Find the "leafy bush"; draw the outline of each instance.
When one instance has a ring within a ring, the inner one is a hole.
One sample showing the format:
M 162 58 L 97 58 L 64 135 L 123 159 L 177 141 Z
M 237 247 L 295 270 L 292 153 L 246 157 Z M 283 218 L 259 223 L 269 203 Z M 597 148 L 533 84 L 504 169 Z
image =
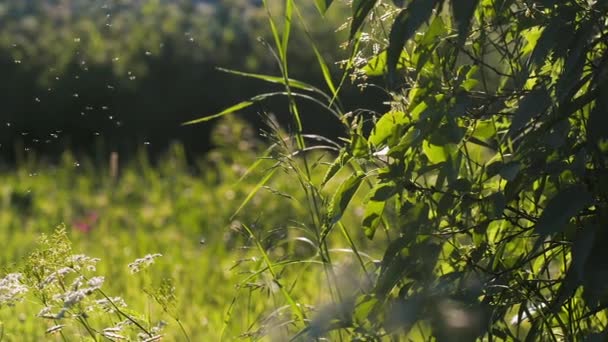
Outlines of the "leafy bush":
M 383 88 L 392 95 L 391 110 L 377 117 L 364 110 L 344 113 L 336 100 L 341 84 L 334 85 L 331 75 L 325 77 L 330 94 L 325 96 L 313 88 L 289 79 L 288 66 L 289 24 L 275 30 L 275 52 L 280 58 L 282 78 L 266 80 L 284 84 L 293 121 L 292 143 L 274 157 L 299 181 L 309 207 L 309 218 L 302 226 L 303 235 L 317 251 L 310 259 L 272 259 L 261 244 L 257 246 L 267 270 L 257 277 L 272 277 L 290 314 L 282 321 L 283 334 L 305 338 L 333 337 L 361 340 L 397 339 L 466 341 L 471 340 L 578 340 L 584 337 L 605 338 L 608 322 L 605 312 L 608 296 L 605 243 L 608 207 L 607 159 L 608 151 L 606 106 L 608 2 L 488 0 L 463 2 L 435 0 L 384 1 L 362 0 L 351 2 L 349 73 L 354 77 Z M 312 177 L 309 157 L 297 162 L 294 157 L 312 148 L 331 148 L 331 144 L 309 145 L 303 132 L 296 98 L 311 96 L 325 104 L 327 112 L 339 116 L 350 134 L 322 181 Z M 307 262 L 321 262 L 326 285 L 325 309 L 309 311 L 295 286 L 282 281 L 282 275 L 294 262 L 304 269 Z M 326 237 L 336 234 L 343 237 L 362 277 L 346 292 L 335 274 L 342 263 L 335 259 Z M 343 214 L 353 207 L 353 195 L 370 184 L 360 228 L 342 222 Z M 362 233 L 384 246 L 380 260 L 367 261 L 355 235 Z M 323 187 L 339 171 L 348 174 L 334 192 Z M 296 21 L 297 3 L 286 0 L 285 22 Z M 316 1 L 322 11 L 331 5 L 331 1 Z M 320 70 L 324 71 L 324 59 L 318 58 Z

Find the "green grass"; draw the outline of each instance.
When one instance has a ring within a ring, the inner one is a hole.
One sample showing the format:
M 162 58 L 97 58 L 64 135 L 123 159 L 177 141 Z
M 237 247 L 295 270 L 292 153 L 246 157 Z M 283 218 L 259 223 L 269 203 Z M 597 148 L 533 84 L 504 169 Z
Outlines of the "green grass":
M 329 284 L 316 250 L 305 198 L 289 197 L 298 192 L 299 185 L 287 169 L 280 169 L 269 183 L 259 191 L 236 217 L 232 216 L 260 179 L 276 162 L 264 160 L 252 174 L 240 181 L 248 166 L 255 162 L 258 151 L 230 146 L 216 150 L 200 163 L 199 172 L 192 172 L 186 164 L 182 150 L 177 146 L 154 168 L 143 155 L 121 168 L 117 177 L 110 176 L 109 166 L 97 167 L 85 159 L 77 161 L 67 153 L 60 165 L 52 166 L 33 161 L 18 166 L 16 170 L 2 172 L 0 190 L 0 232 L 3 237 L 3 247 L 0 251 L 0 264 L 8 271 L 19 271 L 24 264 L 24 258 L 36 248 L 36 242 L 42 233 L 51 234 L 57 226 L 64 225 L 74 253 L 100 258 L 95 274 L 106 277 L 102 289 L 109 296 L 121 296 L 138 319 L 151 327 L 162 320 L 168 324 L 162 331 L 165 341 L 186 340 L 177 322 L 145 291 L 159 287 L 163 279 L 171 279 L 175 287 L 176 300 L 174 309 L 187 334 L 194 340 L 232 339 L 239 336 L 254 339 L 264 336 L 279 336 L 289 330 L 295 301 L 303 314 L 310 315 L 308 306 L 326 303 L 332 299 L 330 286 L 353 287 L 354 255 L 343 250 L 332 251 L 338 279 Z M 22 302 L 13 307 L 0 305 L 0 327 L 3 341 L 38 341 L 52 338 L 45 331 L 56 324 L 67 324 L 63 329 L 66 340 L 91 339 L 83 327 L 77 324 L 53 321 L 36 316 L 43 306 L 30 290 Z M 136 259 L 155 252 L 163 255 L 141 273 L 131 274 L 127 265 Z M 117 323 L 118 317 L 104 313 L 90 318 L 92 326 L 99 330 Z M 313 165 L 313 176 L 319 184 L 326 168 L 322 161 Z M 332 245 L 339 247 L 347 246 L 343 239 L 331 236 Z M 344 222 L 356 223 L 359 218 L 354 214 Z M 323 160 L 323 155 L 317 154 L 309 160 Z M 328 193 L 338 185 L 338 181 L 328 186 Z M 290 309 L 287 293 L 295 299 Z M 353 234 L 358 238 L 362 235 L 356 229 Z M 268 274 L 268 262 L 273 270 Z

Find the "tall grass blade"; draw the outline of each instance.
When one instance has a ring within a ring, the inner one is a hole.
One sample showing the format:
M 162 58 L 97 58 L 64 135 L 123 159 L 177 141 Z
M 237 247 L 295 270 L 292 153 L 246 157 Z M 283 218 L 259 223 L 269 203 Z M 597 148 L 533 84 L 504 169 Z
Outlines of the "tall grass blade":
M 221 68 L 216 69 L 228 73 L 245 77 L 259 79 L 271 83 L 286 85 L 285 79 L 281 75 L 281 77 L 252 73 L 243 72 L 229 69 Z M 308 91 L 315 91 L 320 92 L 315 87 L 307 83 L 292 79 L 288 79 L 289 84 L 291 87 Z
M 254 101 L 244 101 L 237 104 L 227 108 L 220 112 L 215 114 L 182 123 L 182 126 L 195 124 L 212 120 L 219 117 L 229 114 L 250 106 L 256 102 Z
M 318 49 L 302 15 L 298 7 L 294 6 L 297 15 L 304 29 L 307 38 L 315 54 L 318 63 L 320 67 L 326 84 L 331 92 L 333 99 L 337 98 L 338 90 L 335 86 L 332 79 L 330 71 L 325 60 Z
M 288 303 L 292 310 L 292 311 L 300 321 L 304 322 L 306 317 L 303 311 L 294 300 L 284 286 L 280 284 L 276 271 L 274 269 L 273 264 L 261 243 L 255 236 L 252 231 L 247 225 L 243 224 L 243 227 L 254 241 L 258 250 L 267 266 L 270 273 L 285 299 Z
M 248 194 L 244 200 L 241 203 L 237 209 L 232 215 L 230 219 L 231 220 L 233 220 L 240 212 L 251 200 L 254 196 L 271 178 L 274 174 L 278 168 L 273 168 L 262 178 Z

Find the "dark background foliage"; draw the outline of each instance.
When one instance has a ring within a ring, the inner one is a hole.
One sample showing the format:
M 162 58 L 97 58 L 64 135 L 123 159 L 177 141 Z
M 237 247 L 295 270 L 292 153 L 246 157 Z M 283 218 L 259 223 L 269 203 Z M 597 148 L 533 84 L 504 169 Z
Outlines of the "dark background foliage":
M 63 150 L 72 150 L 78 155 L 106 156 L 108 151 L 117 151 L 126 158 L 144 146 L 154 158 L 173 141 L 184 143 L 189 159 L 210 149 L 209 134 L 212 124 L 182 127 L 184 121 L 219 111 L 231 104 L 266 91 L 279 90 L 262 82 L 225 74 L 215 69 L 221 67 L 267 74 L 280 74 L 271 52 L 263 41 L 269 37 L 266 12 L 259 1 L 207 1 L 173 0 L 129 1 L 116 0 L 94 3 L 85 0 L 38 1 L 13 1 L 0 4 L 0 151 L 0 159 L 10 163 L 31 153 L 54 160 Z M 337 47 L 345 40 L 343 35 L 333 33 L 344 18 L 321 18 L 311 3 L 306 10 L 314 36 L 322 52 L 330 54 L 332 64 L 346 54 Z M 290 58 L 293 63 L 290 72 L 293 77 L 317 85 L 324 85 L 321 74 L 310 69 L 317 62 L 302 32 L 292 37 L 294 46 L 303 46 L 292 50 Z M 343 131 L 338 122 L 316 105 L 303 103 L 303 117 L 308 131 L 332 137 L 342 135 Z M 362 97 L 360 89 L 347 85 L 343 93 L 345 102 L 353 109 L 360 107 L 377 109 L 381 92 L 370 90 Z M 263 102 L 242 113 L 252 123 L 260 125 L 259 112 L 274 112 L 281 122 L 287 123 L 282 100 Z M 334 65 L 333 73 L 338 74 L 339 68 Z

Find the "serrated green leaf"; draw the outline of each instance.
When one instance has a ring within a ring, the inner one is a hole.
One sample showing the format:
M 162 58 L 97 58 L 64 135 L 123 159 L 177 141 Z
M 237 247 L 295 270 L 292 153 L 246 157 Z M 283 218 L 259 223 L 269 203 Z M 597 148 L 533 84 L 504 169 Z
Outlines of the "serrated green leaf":
M 364 172 L 357 172 L 349 177 L 344 183 L 342 183 L 332 197 L 328 208 L 329 220 L 333 224 L 339 221 L 352 198 L 358 189 L 361 183 L 365 176 Z
M 530 66 L 538 66 L 542 64 L 554 47 L 559 39 L 560 28 L 563 24 L 562 18 L 555 16 L 545 25 L 544 29 L 538 38 L 537 38 L 531 55 L 529 61 Z
M 388 153 L 389 156 L 398 158 L 404 154 L 412 145 L 415 141 L 421 137 L 421 131 L 415 128 L 409 130 L 399 141 L 396 146 L 391 147 Z
M 535 231 L 542 236 L 561 232 L 570 219 L 583 209 L 590 205 L 593 201 L 593 197 L 583 186 L 575 185 L 562 190 L 549 200 L 544 209 L 536 224 Z
M 369 148 L 367 140 L 361 135 L 356 133 L 354 133 L 353 135 L 352 133 L 351 143 L 350 147 L 352 155 L 357 158 L 361 158 L 365 157 L 369 155 Z
M 344 150 L 342 150 L 338 156 L 331 165 L 330 165 L 325 174 L 321 184 L 323 186 L 335 176 L 348 162 L 353 157 L 349 153 Z
M 384 182 L 376 184 L 373 188 L 370 193 L 371 193 L 370 199 L 373 201 L 385 201 L 392 197 L 400 191 L 400 187 L 396 183 L 392 182 Z
M 540 26 L 535 26 L 521 31 L 521 36 L 526 40 L 527 44 L 521 49 L 521 54 L 526 55 L 532 53 L 542 33 L 544 28 Z
M 369 137 L 368 141 L 374 146 L 380 146 L 386 142 L 390 136 L 396 133 L 397 126 L 408 124 L 410 121 L 403 111 L 390 111 L 382 116 L 377 122 L 372 131 Z
M 381 221 L 384 210 L 386 205 L 386 201 L 375 201 L 371 200 L 366 204 L 365 211 L 363 217 L 362 224 L 366 237 L 371 240 L 374 236 L 376 230 Z

